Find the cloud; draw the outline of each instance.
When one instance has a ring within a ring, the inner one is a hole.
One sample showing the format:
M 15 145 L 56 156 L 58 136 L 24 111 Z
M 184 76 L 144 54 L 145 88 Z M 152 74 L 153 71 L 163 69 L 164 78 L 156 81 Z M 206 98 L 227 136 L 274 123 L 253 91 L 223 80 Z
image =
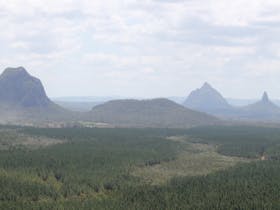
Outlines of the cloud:
M 261 78 L 272 80 L 273 75 L 278 76 L 280 29 L 280 3 L 276 0 L 241 0 L 231 1 L 209 0 L 145 0 L 141 1 L 131 0 L 110 0 L 106 1 L 76 0 L 49 1 L 43 0 L 29 0 L 25 1 L 17 0 L 0 0 L 0 26 L 2 30 L 0 36 L 0 66 L 3 70 L 7 66 L 26 66 L 34 74 L 42 78 L 50 95 L 111 95 L 111 90 L 116 90 L 115 94 L 120 95 L 182 95 L 207 80 L 224 89 L 226 94 L 234 96 L 241 93 L 248 96 L 251 92 L 242 91 L 239 83 L 246 83 L 252 87 L 255 79 L 260 82 Z M 236 90 L 226 86 L 230 85 L 236 86 Z M 102 88 L 94 88 L 95 84 Z

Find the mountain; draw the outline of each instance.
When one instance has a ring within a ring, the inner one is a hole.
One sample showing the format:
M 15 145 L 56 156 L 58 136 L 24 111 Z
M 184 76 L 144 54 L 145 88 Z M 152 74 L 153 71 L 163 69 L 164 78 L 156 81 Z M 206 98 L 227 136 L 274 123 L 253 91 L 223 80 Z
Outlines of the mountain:
M 267 93 L 265 91 L 264 93 L 261 100 L 255 103 L 241 108 L 240 111 L 240 117 L 247 119 L 260 120 L 279 121 L 280 121 L 280 108 L 272 102 L 269 98 Z
M 191 93 L 187 99 L 184 103 L 185 107 L 210 114 L 215 116 L 229 120 L 262 121 L 280 121 L 280 108 L 276 105 L 269 99 L 268 95 L 265 91 L 261 100 L 249 105 L 241 107 L 237 107 L 231 106 L 223 96 L 216 90 L 207 83 L 205 83 L 201 88 L 193 91 Z
M 72 111 L 79 112 L 87 112 L 91 110 L 91 109 L 97 105 L 105 103 L 103 102 L 80 102 L 72 101 L 74 102 L 68 101 L 60 101 L 54 100 L 55 103 L 64 108 Z
M 40 80 L 30 75 L 22 66 L 18 68 L 8 68 L 4 70 L 0 77 L 0 103 L 25 107 L 47 107 L 52 103 L 46 94 L 43 86 Z
M 183 104 L 184 106 L 195 110 L 204 112 L 212 114 L 220 114 L 224 112 L 227 112 L 232 109 L 232 108 L 221 94 L 209 84 L 206 81 L 202 87 L 191 92 L 187 99 L 186 100 Z
M 67 116 L 67 118 L 70 116 L 68 111 L 62 108 L 51 101 L 47 96 L 43 86 L 40 80 L 32 76 L 22 67 L 16 68 L 7 68 L 0 76 L 0 123 L 24 123 L 60 120 Z
M 119 127 L 153 127 L 176 128 L 183 128 L 195 126 L 200 125 L 209 125 L 218 123 L 220 121 L 218 119 L 209 115 L 188 109 L 167 99 L 154 99 L 150 100 L 118 100 L 110 101 L 101 105 L 94 107 L 90 113 L 91 119 L 96 122 L 105 123 Z

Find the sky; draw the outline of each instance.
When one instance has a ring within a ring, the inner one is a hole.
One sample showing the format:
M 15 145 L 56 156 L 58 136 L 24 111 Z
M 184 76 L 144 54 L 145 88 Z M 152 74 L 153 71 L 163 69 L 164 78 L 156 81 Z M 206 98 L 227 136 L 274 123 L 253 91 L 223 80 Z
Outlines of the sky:
M 280 98 L 280 0 L 121 0 L 0 0 L 0 73 L 7 67 L 23 66 L 33 75 L 40 78 L 44 85 L 47 93 L 50 97 L 69 96 L 114 96 L 154 98 L 152 97 L 186 96 L 194 89 L 199 87 L 206 81 L 219 90 L 224 96 L 234 98 L 259 98 L 265 90 L 273 98 Z

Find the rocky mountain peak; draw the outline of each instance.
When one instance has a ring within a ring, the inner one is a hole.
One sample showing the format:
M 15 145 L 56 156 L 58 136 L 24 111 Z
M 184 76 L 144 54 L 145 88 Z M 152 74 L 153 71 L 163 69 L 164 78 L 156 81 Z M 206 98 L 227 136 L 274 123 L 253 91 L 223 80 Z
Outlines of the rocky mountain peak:
M 44 88 L 40 80 L 32 76 L 22 67 L 16 68 L 8 68 L 4 70 L 0 77 L 0 102 L 6 104 L 18 106 L 29 107 L 42 107 L 47 106 L 51 103 L 45 92 Z
M 207 82 L 205 82 L 202 87 L 202 89 L 212 89 L 212 86 Z
M 28 72 L 27 72 L 25 68 L 21 67 L 14 68 L 8 67 L 10 68 L 6 68 L 2 74 L 1 77 L 26 77 L 30 76 Z
M 269 98 L 267 92 L 264 92 L 262 98 L 262 102 L 266 103 L 269 102 Z
M 199 111 L 210 113 L 212 113 L 212 111 L 223 110 L 230 109 L 231 107 L 230 106 L 222 95 L 208 83 L 206 82 L 205 82 L 202 87 L 191 92 L 190 94 L 184 103 L 184 106 Z

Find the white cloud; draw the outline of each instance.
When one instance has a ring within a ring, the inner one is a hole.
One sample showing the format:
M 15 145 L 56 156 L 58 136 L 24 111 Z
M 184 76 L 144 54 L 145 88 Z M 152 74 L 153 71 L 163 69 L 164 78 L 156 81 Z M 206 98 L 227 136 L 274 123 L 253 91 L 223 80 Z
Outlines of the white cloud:
M 133 0 L 63 0 L 57 1 L 35 0 L 0 0 L 0 26 L 2 30 L 0 34 L 0 67 L 23 65 L 29 68 L 31 72 L 45 80 L 48 92 L 52 95 L 67 95 L 76 94 L 89 95 L 100 94 L 109 95 L 112 89 L 117 90 L 119 95 L 147 94 L 160 95 L 176 95 L 185 94 L 185 90 L 194 88 L 205 80 L 224 85 L 225 92 L 234 95 L 233 90 L 226 86 L 228 83 L 248 82 L 248 86 L 254 78 L 268 75 L 278 75 L 279 59 L 280 54 L 279 50 L 280 2 L 276 0 L 238 0 L 234 1 L 206 0 L 145 0 L 141 1 Z M 103 81 L 104 85 L 101 93 L 95 87 L 89 88 L 95 84 L 101 86 Z M 64 81 L 65 89 L 60 88 L 63 75 L 70 81 Z M 70 83 L 76 81 L 81 88 L 77 91 Z M 249 94 L 241 90 L 237 87 L 236 93 Z M 154 91 L 139 91 L 144 87 Z M 61 92 L 57 92 L 58 86 Z M 237 75 L 233 80 L 233 75 Z M 169 87 L 165 86 L 169 82 Z

